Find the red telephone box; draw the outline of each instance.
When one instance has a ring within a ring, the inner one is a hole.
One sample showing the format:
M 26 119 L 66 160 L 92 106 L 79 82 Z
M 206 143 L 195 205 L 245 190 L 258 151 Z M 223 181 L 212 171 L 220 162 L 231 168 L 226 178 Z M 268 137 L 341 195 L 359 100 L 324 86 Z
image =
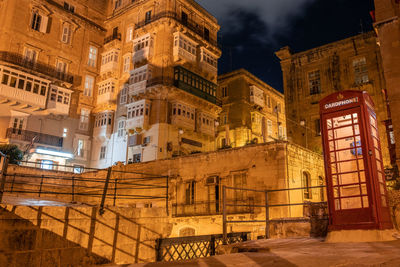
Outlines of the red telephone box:
M 389 229 L 393 228 L 387 199 L 387 195 L 378 128 L 378 123 L 372 100 L 366 92 L 356 91 L 343 91 L 329 95 L 320 101 L 320 110 L 325 167 L 329 212 L 329 230 L 363 229 Z

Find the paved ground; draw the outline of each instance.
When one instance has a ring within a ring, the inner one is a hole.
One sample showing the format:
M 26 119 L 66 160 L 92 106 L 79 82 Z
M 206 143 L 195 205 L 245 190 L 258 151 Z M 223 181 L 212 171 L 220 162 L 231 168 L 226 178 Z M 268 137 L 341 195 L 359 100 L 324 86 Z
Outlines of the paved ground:
M 324 243 L 323 240 L 302 238 L 304 239 L 285 239 L 249 241 L 260 247 L 269 248 L 270 252 L 258 253 L 242 253 L 218 256 L 190 261 L 186 261 L 170 263 L 156 263 L 125 265 L 120 265 L 120 267 L 161 267 L 184 266 L 212 267 L 241 266 L 245 267 L 256 266 L 315 266 L 319 267 L 332 266 L 387 266 L 400 267 L 400 240 L 388 242 L 366 243 Z

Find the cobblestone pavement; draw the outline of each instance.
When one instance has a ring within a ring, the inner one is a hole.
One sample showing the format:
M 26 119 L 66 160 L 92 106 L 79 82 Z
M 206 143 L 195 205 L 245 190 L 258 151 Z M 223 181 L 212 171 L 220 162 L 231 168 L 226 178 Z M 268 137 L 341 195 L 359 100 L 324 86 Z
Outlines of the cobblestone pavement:
M 156 263 L 121 265 L 118 266 L 123 267 L 157 267 L 188 266 L 209 267 L 240 266 L 246 267 L 255 266 L 315 266 L 319 267 L 332 266 L 387 266 L 400 267 L 400 240 L 387 242 L 365 243 L 326 243 L 321 239 L 298 238 L 298 239 L 258 240 L 249 242 L 258 247 L 268 248 L 271 251 L 262 253 L 242 253 L 218 256 L 190 261 L 186 261 L 169 263 Z

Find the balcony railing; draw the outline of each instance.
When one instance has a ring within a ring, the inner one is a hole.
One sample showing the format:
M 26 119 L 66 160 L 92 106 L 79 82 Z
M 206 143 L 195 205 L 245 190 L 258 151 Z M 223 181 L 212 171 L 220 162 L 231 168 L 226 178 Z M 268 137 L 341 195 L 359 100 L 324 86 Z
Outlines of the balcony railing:
M 202 216 L 215 215 L 222 214 L 222 200 L 220 201 L 210 201 L 196 202 L 192 204 L 173 204 L 173 216 L 177 217 L 196 216 Z M 232 201 L 227 201 L 230 203 L 234 203 L 238 204 L 239 203 L 245 206 L 231 206 L 227 207 L 227 214 L 240 214 L 253 213 L 255 208 L 250 205 L 254 205 L 254 200 L 250 198 L 251 199 Z
M 60 72 L 53 66 L 46 64 L 38 62 L 33 62 L 27 59 L 23 56 L 19 54 L 5 51 L 0 51 L 0 61 L 2 61 L 16 65 L 17 65 L 26 69 L 40 73 L 62 81 L 67 82 L 72 84 L 74 81 L 77 82 L 76 79 L 78 77 L 68 73 Z
M 135 25 L 135 29 L 138 29 L 143 27 L 146 25 L 163 18 L 170 18 L 175 20 L 188 28 L 194 32 L 199 35 L 206 41 L 212 45 L 218 47 L 219 47 L 218 44 L 217 40 L 211 38 L 205 34 L 204 33 L 204 28 L 199 25 L 194 21 L 190 19 L 188 19 L 182 20 L 182 19 L 178 13 L 170 11 L 165 11 L 159 13 L 155 15 L 150 19 L 144 20 L 136 24 Z
M 63 138 L 61 137 L 45 134 L 31 131 L 23 130 L 12 128 L 8 128 L 6 133 L 6 137 L 10 139 L 36 143 L 52 146 L 58 147 L 62 147 L 63 145 Z
M 159 77 L 155 77 L 147 81 L 147 87 L 158 85 L 174 86 L 189 93 L 204 99 L 216 105 L 220 106 L 222 105 L 222 101 L 216 97 L 192 85 L 179 80 L 179 78 L 175 79 L 169 78 L 171 77 L 165 77 L 161 76 Z M 206 84 L 210 87 L 215 86 L 214 84 L 199 76 L 195 76 L 197 77 L 196 82 L 197 80 L 197 84 L 202 84 L 202 85 Z
M 121 33 L 116 33 L 118 34 L 114 34 L 105 38 L 104 41 L 104 45 L 114 40 L 118 40 L 121 41 Z

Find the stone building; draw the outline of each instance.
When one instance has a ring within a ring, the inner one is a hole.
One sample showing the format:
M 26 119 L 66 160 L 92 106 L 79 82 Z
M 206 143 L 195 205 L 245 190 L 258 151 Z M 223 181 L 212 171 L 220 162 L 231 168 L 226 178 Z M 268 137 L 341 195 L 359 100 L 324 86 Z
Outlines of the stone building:
M 137 162 L 168 158 L 174 156 L 196 152 L 210 151 L 215 149 L 215 123 L 220 109 L 216 94 L 217 88 L 217 61 L 221 54 L 216 41 L 219 28 L 216 19 L 194 1 L 190 0 L 180 0 L 164 1 L 115 1 L 105 23 L 107 34 L 103 51 L 98 86 L 97 106 L 94 110 L 95 120 L 93 135 L 93 145 L 91 166 L 96 167 L 111 165 L 118 161 Z
M 0 142 L 18 144 L 26 153 L 26 159 L 52 169 L 56 168 L 56 164 L 74 164 L 78 172 L 81 166 L 101 168 L 109 166 L 119 161 L 136 162 L 167 158 L 178 155 L 215 150 L 216 119 L 221 108 L 217 96 L 217 61 L 221 54 L 216 42 L 219 25 L 213 17 L 193 0 L 127 1 L 102 0 L 98 1 L 25 0 L 19 1 L 6 0 L 0 2 L 0 108 L 2 116 L 0 120 Z
M 112 166 L 109 188 L 110 194 L 105 200 L 105 213 L 99 215 L 97 211 L 101 198 L 90 197 L 88 193 L 96 189 L 90 181 L 105 181 L 107 172 L 103 170 L 90 171 L 82 174 L 60 171 L 51 171 L 9 164 L 6 191 L 10 192 L 11 180 L 15 182 L 13 188 L 21 198 L 24 190 L 37 191 L 40 186 L 39 180 L 33 187 L 32 179 L 25 175 L 53 177 L 58 179 L 47 179 L 41 188 L 43 199 L 70 202 L 71 176 L 75 177 L 75 202 L 77 207 L 72 206 L 67 213 L 62 207 L 45 207 L 40 211 L 35 209 L 20 207 L 13 209 L 11 205 L 7 205 L 8 209 L 24 219 L 35 220 L 39 217 L 47 222 L 42 224 L 41 228 L 47 229 L 85 247 L 89 244 L 90 233 L 95 236 L 92 246 L 94 252 L 121 264 L 135 261 L 135 255 L 146 261 L 154 260 L 154 246 L 156 238 L 178 237 L 217 234 L 222 234 L 223 186 L 234 187 L 240 190 L 226 190 L 226 204 L 239 206 L 227 206 L 226 211 L 229 220 L 243 222 L 229 225 L 227 232 L 250 232 L 252 240 L 265 234 L 265 207 L 259 207 L 265 204 L 265 192 L 244 191 L 239 189 L 275 190 L 280 189 L 294 189 L 304 187 L 304 189 L 268 193 L 268 205 L 285 205 L 269 207 L 270 231 L 272 237 L 310 236 L 310 222 L 303 207 L 304 202 L 318 202 L 326 199 L 324 188 L 311 188 L 321 185 L 324 179 L 324 167 L 322 155 L 285 141 L 272 142 L 154 161 L 134 164 Z M 149 174 L 154 177 L 168 177 L 168 199 L 162 198 L 166 193 L 166 189 L 146 186 L 150 183 L 154 185 L 165 185 L 165 180 L 154 180 L 145 184 L 143 180 L 134 180 L 141 184 L 140 188 L 132 189 L 133 174 Z M 113 199 L 114 179 L 118 179 L 120 183 L 116 192 L 117 198 Z M 56 191 L 64 193 L 51 195 L 43 193 Z M 51 223 L 47 223 L 50 216 L 56 219 Z M 114 255 L 115 245 L 120 249 Z M 103 184 L 98 188 L 103 192 Z M 260 222 L 248 222 L 256 219 Z M 119 234 L 116 240 L 115 230 Z M 141 245 L 136 243 L 139 238 Z M 96 229 L 94 234 L 90 229 Z M 96 227 L 92 226 L 95 220 Z
M 87 166 L 87 161 L 90 157 L 91 136 L 92 132 L 90 114 L 96 103 L 96 97 L 94 85 L 100 66 L 98 56 L 101 51 L 106 31 L 103 25 L 106 17 L 107 1 L 90 0 L 86 1 L 5 0 L 0 2 L 0 143 L 17 143 L 27 155 L 26 159 L 36 162 L 42 167 L 52 169 L 55 164 L 73 164 L 78 166 Z
M 218 82 L 219 88 L 217 96 L 222 100 L 222 112 L 220 113 L 219 128 L 219 134 L 217 140 L 218 148 L 231 147 L 238 147 L 253 143 L 262 143 L 277 140 L 286 140 L 286 122 L 284 96 L 279 92 L 244 69 L 231 72 L 218 76 Z
M 386 99 L 384 78 L 381 57 L 375 33 L 369 32 L 299 53 L 292 53 L 289 47 L 282 48 L 276 54 L 281 61 L 285 94 L 286 110 L 286 116 L 288 127 L 288 140 L 317 152 L 322 152 L 319 113 L 319 100 L 334 92 L 344 90 L 358 90 L 367 91 L 371 96 L 374 102 L 379 122 L 379 132 L 382 144 L 382 152 L 385 166 L 390 166 L 392 162 L 390 151 L 394 151 L 392 144 L 388 144 L 388 134 L 387 127 L 390 115 Z
M 399 1 L 383 0 L 375 0 L 375 22 L 374 24 L 375 30 L 378 36 L 377 41 L 381 52 L 383 69 L 386 85 L 386 89 L 391 112 L 392 115 L 388 120 L 387 126 L 390 137 L 391 146 L 395 149 L 396 153 L 392 153 L 392 157 L 398 162 L 400 153 L 399 146 L 395 147 L 395 139 L 400 140 L 400 116 L 396 116 L 400 111 L 400 90 L 398 86 L 400 83 L 400 25 L 399 21 L 400 7 Z

